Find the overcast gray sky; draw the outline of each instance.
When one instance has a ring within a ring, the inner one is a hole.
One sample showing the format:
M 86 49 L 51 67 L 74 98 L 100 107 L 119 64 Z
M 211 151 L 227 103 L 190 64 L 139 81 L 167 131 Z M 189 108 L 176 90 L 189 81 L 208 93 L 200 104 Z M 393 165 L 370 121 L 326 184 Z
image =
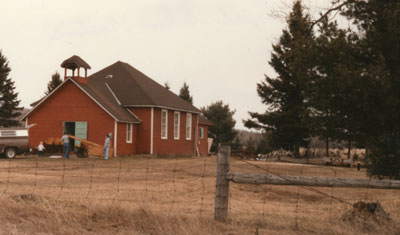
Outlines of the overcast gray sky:
M 81 0 L 60 1 L 56 0 L 2 0 L 0 19 L 0 48 L 9 61 L 12 70 L 11 76 L 15 83 L 22 106 L 28 107 L 31 103 L 42 97 L 52 74 L 57 71 L 63 76 L 60 65 L 62 61 L 73 55 L 78 55 L 91 65 L 90 75 L 119 60 L 128 63 L 162 85 L 169 81 L 173 92 L 178 93 L 184 82 L 188 84 L 194 99 L 194 105 L 200 108 L 218 100 L 228 103 L 235 110 L 236 128 L 243 129 L 242 119 L 248 118 L 248 111 L 264 112 L 265 108 L 256 92 L 256 84 L 264 79 L 264 74 L 274 74 L 268 63 L 271 51 L 271 45 L 277 41 L 285 25 L 282 19 L 273 18 L 268 14 L 275 10 L 287 10 L 281 0 L 108 0 L 85 1 Z M 308 0 L 307 3 L 327 5 L 328 0 Z

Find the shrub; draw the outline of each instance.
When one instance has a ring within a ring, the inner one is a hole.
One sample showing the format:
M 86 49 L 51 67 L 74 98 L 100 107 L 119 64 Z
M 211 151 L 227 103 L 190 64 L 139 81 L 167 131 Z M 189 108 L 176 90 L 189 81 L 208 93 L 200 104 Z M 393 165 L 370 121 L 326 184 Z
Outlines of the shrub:
M 373 150 L 368 154 L 366 156 L 366 162 L 367 172 L 368 176 L 375 177 L 382 179 L 386 178 L 387 179 L 395 179 L 400 180 L 400 152 L 394 153 L 390 153 L 377 149 L 378 150 Z

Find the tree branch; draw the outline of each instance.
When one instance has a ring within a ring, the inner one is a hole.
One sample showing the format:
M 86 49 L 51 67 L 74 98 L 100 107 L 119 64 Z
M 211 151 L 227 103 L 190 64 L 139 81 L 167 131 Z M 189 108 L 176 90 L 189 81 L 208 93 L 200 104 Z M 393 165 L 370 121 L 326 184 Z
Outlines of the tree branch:
M 346 0 L 340 4 L 336 6 L 334 6 L 342 1 L 340 0 L 338 0 L 332 4 L 331 8 L 330 8 L 323 14 L 317 19 L 311 23 L 310 27 L 310 31 L 312 31 L 313 27 L 320 22 L 331 13 L 331 12 L 340 10 L 343 7 L 349 4 L 350 2 L 347 0 Z

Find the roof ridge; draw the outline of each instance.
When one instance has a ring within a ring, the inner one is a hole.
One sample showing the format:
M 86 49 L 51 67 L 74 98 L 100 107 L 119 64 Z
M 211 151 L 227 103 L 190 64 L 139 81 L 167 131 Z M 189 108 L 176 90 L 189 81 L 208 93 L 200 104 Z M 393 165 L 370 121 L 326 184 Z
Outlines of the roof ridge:
M 133 75 L 130 70 L 136 70 L 134 71 L 140 74 L 146 78 L 155 85 L 160 87 L 161 88 L 166 92 L 171 94 L 171 95 L 175 96 L 194 108 L 195 109 L 200 110 L 197 108 L 192 104 L 184 100 L 176 94 L 170 90 L 167 89 L 156 81 L 151 78 L 145 74 L 129 64 L 121 61 L 118 61 L 124 65 L 124 69 L 134 77 L 134 73 Z M 146 92 L 145 92 L 146 96 L 153 102 L 153 104 L 157 105 L 158 102 L 152 98 L 153 97 Z M 140 82 L 138 85 L 143 91 L 147 90 L 142 88 L 144 87 L 140 85 Z M 136 79 L 131 79 L 134 80 Z M 172 109 L 174 109 L 173 107 Z
M 88 80 L 91 76 L 92 77 L 101 72 L 102 72 L 107 69 L 113 66 L 119 62 L 121 61 L 118 61 L 114 63 L 102 69 L 101 69 L 94 73 L 88 76 Z
M 116 62 L 122 64 L 125 71 L 132 77 L 128 78 L 136 84 L 136 86 L 140 87 L 140 89 L 144 91 L 147 90 L 143 88 L 143 86 L 134 79 L 131 79 L 134 77 L 130 70 L 131 69 L 133 69 L 140 73 L 142 75 L 146 77 L 151 80 L 153 80 L 147 76 L 127 63 L 120 61 Z M 155 100 L 146 92 L 144 92 L 144 93 L 149 100 L 154 104 L 156 104 Z
M 120 61 L 117 61 L 111 65 L 89 76 L 88 82 L 88 86 L 92 85 L 103 91 L 107 93 L 107 97 L 115 101 L 115 97 L 110 93 L 110 89 L 106 87 L 105 80 L 117 97 L 121 104 L 114 103 L 116 106 L 123 107 L 133 107 L 135 106 L 140 107 L 144 106 L 149 107 L 164 107 L 169 109 L 182 110 L 186 110 L 189 112 L 200 112 L 200 110 L 193 105 L 184 100 L 172 91 L 167 89 L 161 84 L 158 81 L 154 80 L 128 63 Z M 105 78 L 111 74 L 115 75 L 115 78 L 109 79 Z

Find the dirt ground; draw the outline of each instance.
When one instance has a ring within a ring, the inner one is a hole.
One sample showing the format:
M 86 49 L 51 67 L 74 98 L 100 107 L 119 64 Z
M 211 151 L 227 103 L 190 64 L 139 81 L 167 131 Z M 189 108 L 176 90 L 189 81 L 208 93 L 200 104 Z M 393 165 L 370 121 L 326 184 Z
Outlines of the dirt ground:
M 60 159 L 38 158 L 34 156 L 18 156 L 18 159 L 0 159 L 0 194 L 2 198 L 0 208 L 0 234 L 200 234 L 256 234 L 302 234 L 400 234 L 400 192 L 395 190 L 300 187 L 296 186 L 242 185 L 230 183 L 229 210 L 229 221 L 226 225 L 213 220 L 215 192 L 216 157 L 158 157 L 140 156 L 116 158 L 107 161 L 99 158 L 73 158 L 69 160 Z M 306 165 L 274 162 L 244 161 L 232 157 L 230 171 L 240 173 L 270 173 L 284 175 L 298 175 L 348 178 L 366 178 L 365 171 L 347 168 Z M 355 222 L 343 221 L 342 216 L 357 201 L 373 202 L 378 200 L 392 220 L 382 223 L 377 223 L 365 220 Z

